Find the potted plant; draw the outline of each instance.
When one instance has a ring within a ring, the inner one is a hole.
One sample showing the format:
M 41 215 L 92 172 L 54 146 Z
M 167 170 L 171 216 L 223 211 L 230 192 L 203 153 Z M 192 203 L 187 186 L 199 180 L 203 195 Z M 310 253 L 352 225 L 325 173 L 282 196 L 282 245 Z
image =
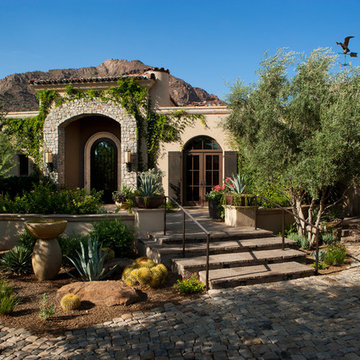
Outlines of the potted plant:
M 156 169 L 150 169 L 150 170 L 143 172 L 139 174 L 139 184 L 138 188 L 136 192 L 135 201 L 135 205 L 139 208 L 148 208 L 146 209 L 156 208 L 160 207 L 164 202 L 164 191 L 162 185 L 162 172 Z
M 221 186 L 217 185 L 213 187 L 209 193 L 207 193 L 205 197 L 208 202 L 209 216 L 213 219 L 218 220 L 223 218 L 223 214 L 222 199 L 225 193 L 225 185 Z
M 257 211 L 255 204 L 255 196 L 251 194 L 245 194 L 246 184 L 246 179 L 244 175 L 238 174 L 228 179 L 225 184 L 226 195 L 225 196 L 225 200 L 226 205 L 224 205 L 225 211 L 225 221 L 226 225 L 235 226 L 254 226 L 255 222 L 256 211 Z
M 122 208 L 122 207 L 125 203 L 129 201 L 129 200 L 132 196 L 133 192 L 131 188 L 127 186 L 123 185 L 119 191 L 114 191 L 112 194 L 112 198 L 115 204 L 118 208 Z

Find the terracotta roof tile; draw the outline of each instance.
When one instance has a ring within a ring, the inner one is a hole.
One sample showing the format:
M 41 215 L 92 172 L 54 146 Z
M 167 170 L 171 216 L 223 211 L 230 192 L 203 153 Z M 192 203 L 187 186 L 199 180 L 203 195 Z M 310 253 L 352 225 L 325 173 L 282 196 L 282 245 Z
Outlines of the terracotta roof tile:
M 81 83 L 105 82 L 110 82 L 117 81 L 124 78 L 133 78 L 137 80 L 142 80 L 151 78 L 153 78 L 148 76 L 137 74 L 128 74 L 128 73 L 120 76 L 106 77 L 101 77 L 79 78 L 74 78 L 52 79 L 33 79 L 29 80 L 30 84 L 38 85 L 53 84 L 60 84 Z

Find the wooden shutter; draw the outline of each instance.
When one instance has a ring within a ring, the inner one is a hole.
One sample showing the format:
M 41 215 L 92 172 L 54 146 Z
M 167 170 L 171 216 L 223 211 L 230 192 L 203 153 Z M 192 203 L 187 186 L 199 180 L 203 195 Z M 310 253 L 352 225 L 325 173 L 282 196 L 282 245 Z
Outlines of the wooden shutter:
M 224 151 L 224 175 L 225 179 L 232 176 L 233 174 L 237 174 L 238 172 L 238 156 L 236 151 Z
M 182 203 L 182 175 L 183 171 L 182 160 L 182 151 L 169 151 L 168 154 L 168 194 L 178 202 Z

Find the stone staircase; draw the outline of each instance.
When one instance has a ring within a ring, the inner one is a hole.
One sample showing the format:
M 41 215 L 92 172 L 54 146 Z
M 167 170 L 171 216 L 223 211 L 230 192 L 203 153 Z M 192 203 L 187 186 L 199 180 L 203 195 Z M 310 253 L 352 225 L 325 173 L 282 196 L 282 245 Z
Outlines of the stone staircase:
M 209 288 L 220 288 L 284 280 L 314 275 L 314 269 L 306 264 L 306 254 L 296 249 L 296 243 L 289 239 L 285 239 L 285 250 L 282 250 L 282 238 L 274 236 L 270 231 L 248 227 L 219 229 L 218 224 L 216 230 L 211 232 L 209 264 Z M 206 282 L 206 248 L 205 235 L 201 233 L 186 233 L 186 258 L 182 257 L 182 235 L 173 233 L 169 235 L 153 234 L 152 239 L 138 239 L 138 246 L 140 253 L 147 256 L 160 263 L 164 263 L 168 267 L 182 276 L 186 276 L 197 271 L 201 281 Z
M 355 243 L 360 242 L 360 217 L 353 217 L 351 218 L 345 218 L 342 223 L 341 238 L 343 242 L 353 242 Z

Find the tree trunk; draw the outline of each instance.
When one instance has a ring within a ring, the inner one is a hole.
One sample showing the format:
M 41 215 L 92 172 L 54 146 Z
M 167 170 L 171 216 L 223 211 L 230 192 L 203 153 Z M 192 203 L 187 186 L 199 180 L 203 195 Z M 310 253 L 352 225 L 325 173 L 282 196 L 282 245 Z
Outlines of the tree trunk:
M 292 210 L 294 214 L 303 219 L 304 219 L 304 215 L 302 209 L 302 194 L 299 194 L 294 188 L 290 187 Z M 305 223 L 299 219 L 295 217 L 295 221 L 297 226 L 298 234 L 301 235 L 305 235 L 305 229 L 306 231 Z
M 321 192 L 320 204 L 319 209 L 316 220 L 315 225 L 317 227 L 319 227 L 322 214 L 324 210 L 324 206 L 325 200 L 326 191 L 325 190 Z M 314 228 L 312 228 L 310 240 L 310 248 L 314 248 L 316 244 L 316 229 Z

